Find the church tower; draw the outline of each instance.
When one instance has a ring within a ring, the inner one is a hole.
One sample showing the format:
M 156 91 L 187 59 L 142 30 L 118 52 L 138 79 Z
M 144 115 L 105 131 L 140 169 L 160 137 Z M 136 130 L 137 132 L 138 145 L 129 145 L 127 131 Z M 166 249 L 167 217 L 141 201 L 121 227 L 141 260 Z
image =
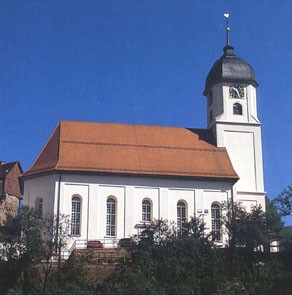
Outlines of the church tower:
M 227 36 L 226 46 L 223 49 L 224 53 L 215 63 L 207 76 L 204 93 L 207 98 L 207 108 L 208 128 L 213 133 L 217 147 L 226 147 L 233 166 L 240 179 L 235 185 L 234 194 L 234 199 L 243 203 L 247 206 L 250 205 L 261 204 L 265 210 L 265 198 L 263 176 L 262 151 L 261 130 L 261 124 L 257 115 L 257 97 L 256 92 L 258 85 L 254 72 L 251 66 L 243 60 L 235 55 L 233 48 L 229 43 L 229 33 L 230 29 L 227 22 L 226 32 Z

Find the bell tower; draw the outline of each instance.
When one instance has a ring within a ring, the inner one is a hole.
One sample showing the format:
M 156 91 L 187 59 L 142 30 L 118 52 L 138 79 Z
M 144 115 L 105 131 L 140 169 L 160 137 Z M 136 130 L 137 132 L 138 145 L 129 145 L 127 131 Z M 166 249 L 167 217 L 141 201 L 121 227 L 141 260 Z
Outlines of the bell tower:
M 256 92 L 258 85 L 254 72 L 251 66 L 239 57 L 235 55 L 233 48 L 230 44 L 229 37 L 230 29 L 228 25 L 228 20 L 229 14 L 224 14 L 227 20 L 226 31 L 226 45 L 223 49 L 224 53 L 214 64 L 209 73 L 206 80 L 205 89 L 203 93 L 207 100 L 207 121 L 208 129 L 212 131 L 217 146 L 226 148 L 234 168 L 240 179 L 235 185 L 234 195 L 234 199 L 243 203 L 253 205 L 260 203 L 265 210 L 265 197 L 263 177 L 262 151 L 261 130 L 261 124 L 257 115 L 257 97 Z

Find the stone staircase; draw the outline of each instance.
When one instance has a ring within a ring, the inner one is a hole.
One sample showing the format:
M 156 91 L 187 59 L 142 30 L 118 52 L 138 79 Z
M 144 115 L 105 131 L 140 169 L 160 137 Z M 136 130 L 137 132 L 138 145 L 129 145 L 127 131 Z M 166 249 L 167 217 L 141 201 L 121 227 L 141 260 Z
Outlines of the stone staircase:
M 128 254 L 127 250 L 118 248 L 104 248 L 100 249 L 76 249 L 72 252 L 71 257 L 74 257 L 78 259 L 82 259 L 83 262 L 86 262 L 87 268 L 87 274 L 88 272 L 87 280 L 95 284 L 102 281 L 114 272 L 120 270 L 123 262 L 127 258 Z

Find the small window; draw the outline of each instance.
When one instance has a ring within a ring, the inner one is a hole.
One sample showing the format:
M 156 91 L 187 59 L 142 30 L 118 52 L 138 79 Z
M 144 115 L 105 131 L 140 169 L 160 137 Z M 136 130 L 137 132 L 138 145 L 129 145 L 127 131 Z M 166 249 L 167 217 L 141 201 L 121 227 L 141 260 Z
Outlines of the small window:
M 116 236 L 116 202 L 114 198 L 109 198 L 107 201 L 107 208 L 106 227 L 106 235 L 109 236 Z
M 242 115 L 242 105 L 238 103 L 235 103 L 233 106 L 233 114 L 236 115 Z
M 71 218 L 71 235 L 75 236 L 79 236 L 80 235 L 81 221 L 81 201 L 80 197 L 75 196 L 74 195 L 72 199 Z
M 221 209 L 219 205 L 217 204 L 212 204 L 211 209 L 211 214 L 212 230 L 212 234 L 216 242 L 217 241 L 221 241 L 222 239 L 221 222 Z
M 146 222 L 150 222 L 151 220 L 151 204 L 149 200 L 143 200 L 142 205 L 142 221 Z
M 179 233 L 182 233 L 183 226 L 186 221 L 186 207 L 185 203 L 181 202 L 180 201 L 177 205 L 177 229 Z

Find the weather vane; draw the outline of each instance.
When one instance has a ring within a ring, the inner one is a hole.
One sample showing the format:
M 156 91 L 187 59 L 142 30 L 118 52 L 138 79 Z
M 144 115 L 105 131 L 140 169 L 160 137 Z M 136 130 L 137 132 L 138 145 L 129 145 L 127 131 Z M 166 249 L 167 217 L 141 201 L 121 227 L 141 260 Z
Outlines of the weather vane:
M 230 29 L 229 24 L 229 20 L 230 14 L 228 13 L 224 13 L 224 17 L 226 18 L 226 46 L 229 46 L 230 45 L 229 34 Z

